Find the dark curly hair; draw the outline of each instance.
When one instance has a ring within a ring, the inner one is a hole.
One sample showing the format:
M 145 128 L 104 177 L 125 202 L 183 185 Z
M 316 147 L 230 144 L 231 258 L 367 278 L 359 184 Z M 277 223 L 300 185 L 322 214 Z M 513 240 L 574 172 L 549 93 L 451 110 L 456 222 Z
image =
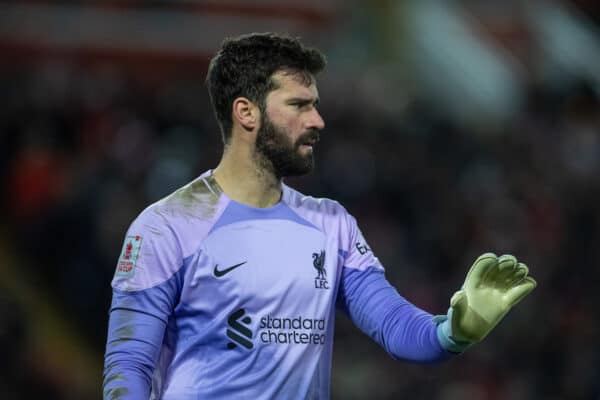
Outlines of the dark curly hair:
M 233 100 L 238 97 L 245 97 L 256 104 L 264 113 L 266 96 L 272 90 L 276 89 L 276 84 L 271 78 L 275 72 L 288 70 L 293 73 L 298 73 L 308 85 L 312 81 L 312 77 L 324 69 L 326 62 L 324 55 L 317 49 L 305 47 L 298 39 L 273 33 L 253 33 L 233 38 L 225 38 L 220 50 L 213 58 L 210 63 L 206 80 L 211 101 L 225 144 L 229 142 L 233 123 L 231 115 Z

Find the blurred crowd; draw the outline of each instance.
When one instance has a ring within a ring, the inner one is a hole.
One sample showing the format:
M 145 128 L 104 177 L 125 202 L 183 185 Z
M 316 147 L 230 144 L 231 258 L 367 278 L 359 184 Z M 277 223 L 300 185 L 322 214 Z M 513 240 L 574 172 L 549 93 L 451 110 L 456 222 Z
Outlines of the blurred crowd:
M 600 399 L 598 294 L 600 245 L 600 106 L 598 93 L 588 82 L 578 81 L 559 89 L 531 84 L 527 101 L 506 125 L 493 130 L 456 125 L 425 102 L 411 101 L 399 116 L 382 112 L 366 98 L 337 103 L 335 92 L 321 91 L 322 112 L 327 125 L 317 149 L 317 170 L 309 176 L 288 182 L 307 194 L 337 199 L 356 217 L 372 249 L 386 267 L 387 277 L 407 299 L 435 314 L 445 314 L 451 294 L 460 287 L 471 262 L 482 252 L 511 253 L 527 264 L 539 287 L 482 343 L 446 364 L 431 366 L 394 361 L 340 314 L 337 322 L 332 387 L 333 399 Z M 4 67 L 0 74 L 0 179 L 2 185 L 0 243 L 0 347 L 3 355 L 0 367 L 0 398 L 78 399 L 99 397 L 111 291 L 110 283 L 128 224 L 146 207 L 218 163 L 221 141 L 209 104 L 201 73 L 182 74 L 167 81 L 151 81 L 109 66 L 86 67 L 69 63 L 49 63 L 23 68 Z

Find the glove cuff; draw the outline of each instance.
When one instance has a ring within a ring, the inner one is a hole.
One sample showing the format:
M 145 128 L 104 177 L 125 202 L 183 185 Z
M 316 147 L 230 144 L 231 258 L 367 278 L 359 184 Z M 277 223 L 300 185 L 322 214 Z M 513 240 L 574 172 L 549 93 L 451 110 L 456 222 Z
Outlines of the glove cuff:
M 451 322 L 453 309 L 450 308 L 447 315 L 438 315 L 434 317 L 434 321 L 437 325 L 437 335 L 440 345 L 446 350 L 453 353 L 462 353 L 474 343 L 470 342 L 464 341 L 459 341 L 453 338 L 452 331 L 452 326 Z

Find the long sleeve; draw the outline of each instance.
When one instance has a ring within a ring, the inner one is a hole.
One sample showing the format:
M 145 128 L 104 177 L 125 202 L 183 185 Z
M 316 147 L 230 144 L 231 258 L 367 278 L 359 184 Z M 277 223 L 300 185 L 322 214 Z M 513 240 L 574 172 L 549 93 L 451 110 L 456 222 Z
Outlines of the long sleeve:
M 377 342 L 394 358 L 422 362 L 433 362 L 443 360 L 456 353 L 448 352 L 439 339 L 438 325 L 439 319 L 415 306 L 398 294 L 397 290 L 391 286 L 385 277 L 384 268 L 369 246 L 358 226 L 355 218 L 346 213 L 344 234 L 339 253 L 339 264 L 342 268 L 337 299 L 337 305 L 348 314 L 352 321 L 364 332 Z
M 184 269 L 179 246 L 174 233 L 157 213 L 146 211 L 134 222 L 127 233 L 112 284 L 113 296 L 110 310 L 107 342 L 104 363 L 104 377 L 103 393 L 104 399 L 135 400 L 148 399 L 152 388 L 152 377 L 162 349 L 167 326 L 179 299 L 183 282 Z
M 384 348 L 394 358 L 422 362 L 432 362 L 445 360 L 453 354 L 441 347 L 437 334 L 437 325 L 434 320 L 434 316 L 418 308 L 399 295 L 386 279 L 383 270 L 374 268 L 368 268 L 363 270 L 344 268 L 338 296 L 338 304 L 358 327 Z
M 160 291 L 152 289 L 146 291 L 130 293 L 121 292 L 115 289 L 113 293 L 113 298 L 110 313 L 107 344 L 105 356 L 104 373 L 104 399 L 149 399 L 152 375 L 157 362 L 166 326 L 166 313 L 160 311 L 156 305 L 163 302 Z
M 148 400 L 150 392 L 152 375 L 157 363 L 168 321 L 178 297 L 183 273 L 180 272 L 165 282 L 152 288 L 133 292 L 125 292 L 114 288 L 109 320 L 108 335 L 104 368 L 104 399 L 141 399 Z

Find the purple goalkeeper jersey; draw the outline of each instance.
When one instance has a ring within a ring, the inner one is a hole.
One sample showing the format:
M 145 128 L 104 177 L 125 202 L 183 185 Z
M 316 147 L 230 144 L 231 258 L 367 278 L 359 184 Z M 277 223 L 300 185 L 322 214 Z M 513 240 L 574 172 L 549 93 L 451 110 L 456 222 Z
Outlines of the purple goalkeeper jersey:
M 370 249 L 351 215 L 336 201 L 308 197 L 284 185 L 280 202 L 270 208 L 256 208 L 228 199 L 209 172 L 143 211 L 128 230 L 112 284 L 113 294 L 105 359 L 104 392 L 105 399 L 222 399 L 241 398 L 264 399 L 329 399 L 331 364 L 336 303 L 361 329 L 384 347 L 393 357 L 425 362 L 445 359 L 450 354 L 439 344 L 432 316 L 404 300 L 385 280 L 382 266 Z

